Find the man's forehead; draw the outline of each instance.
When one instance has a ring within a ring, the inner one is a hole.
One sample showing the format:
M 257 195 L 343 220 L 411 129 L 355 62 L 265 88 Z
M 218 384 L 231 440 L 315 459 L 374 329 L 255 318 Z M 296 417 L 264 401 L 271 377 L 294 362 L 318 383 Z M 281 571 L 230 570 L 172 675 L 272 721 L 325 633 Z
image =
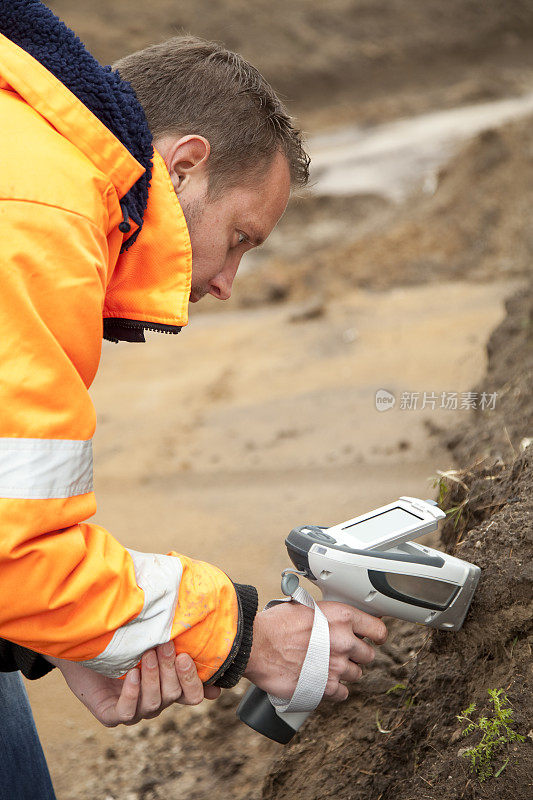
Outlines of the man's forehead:
M 277 153 L 268 169 L 245 193 L 247 195 L 245 204 L 243 221 L 248 225 L 247 234 L 258 246 L 265 240 L 274 226 L 285 210 L 290 194 L 291 183 L 289 166 L 286 158 L 281 153 Z

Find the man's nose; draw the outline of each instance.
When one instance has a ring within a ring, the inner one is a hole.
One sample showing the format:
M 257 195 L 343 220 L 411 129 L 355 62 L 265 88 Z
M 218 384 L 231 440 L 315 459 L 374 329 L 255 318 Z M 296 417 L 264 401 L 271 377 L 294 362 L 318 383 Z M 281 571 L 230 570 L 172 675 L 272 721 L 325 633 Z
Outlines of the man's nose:
M 231 291 L 232 281 L 228 282 L 223 279 L 222 281 L 218 275 L 210 284 L 209 293 L 216 298 L 221 300 L 225 300 L 229 299 L 231 295 Z
M 229 267 L 223 269 L 209 284 L 209 293 L 218 299 L 223 300 L 228 300 L 231 296 L 232 285 L 239 265 L 240 259 Z

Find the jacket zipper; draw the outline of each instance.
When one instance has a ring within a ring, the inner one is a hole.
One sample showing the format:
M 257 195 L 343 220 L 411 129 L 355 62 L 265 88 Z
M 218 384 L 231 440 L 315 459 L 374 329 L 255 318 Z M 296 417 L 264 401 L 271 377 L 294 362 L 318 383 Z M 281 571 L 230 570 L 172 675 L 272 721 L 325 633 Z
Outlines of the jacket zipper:
M 120 339 L 113 335 L 113 328 L 124 328 L 139 331 L 141 332 L 145 330 L 168 334 L 177 334 L 182 330 L 182 326 L 174 326 L 134 320 L 130 320 L 121 318 L 112 318 L 104 318 L 104 331 L 103 338 L 116 343 Z M 109 330 L 105 331 L 108 326 Z M 139 340 L 144 342 L 144 339 Z

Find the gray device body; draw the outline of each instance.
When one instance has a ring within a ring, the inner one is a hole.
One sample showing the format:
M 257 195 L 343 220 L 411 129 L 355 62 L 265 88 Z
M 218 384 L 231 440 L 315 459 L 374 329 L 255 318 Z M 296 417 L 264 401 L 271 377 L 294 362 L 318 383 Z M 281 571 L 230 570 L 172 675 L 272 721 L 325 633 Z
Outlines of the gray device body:
M 445 515 L 433 501 L 423 501 L 416 498 L 403 497 L 398 501 L 334 527 L 303 525 L 292 530 L 285 542 L 290 557 L 299 574 L 306 577 L 322 591 L 323 599 L 345 603 L 375 616 L 390 616 L 444 630 L 457 631 L 462 626 L 480 576 L 479 567 L 435 549 L 414 542 L 410 540 L 437 529 L 438 523 Z M 288 743 L 311 712 L 285 714 L 274 707 L 263 690 L 251 686 L 238 707 L 237 716 L 256 731 L 280 743 Z M 406 514 L 414 515 L 411 521 Z

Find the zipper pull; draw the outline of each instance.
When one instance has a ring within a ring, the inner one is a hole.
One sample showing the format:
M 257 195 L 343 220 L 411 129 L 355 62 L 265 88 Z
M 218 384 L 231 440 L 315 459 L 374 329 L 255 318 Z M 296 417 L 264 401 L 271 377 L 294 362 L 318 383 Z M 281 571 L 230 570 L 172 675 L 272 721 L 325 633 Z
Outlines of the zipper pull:
M 129 216 L 126 204 L 120 203 L 121 208 L 123 215 L 123 220 L 118 226 L 120 232 L 125 234 L 131 231 L 131 225 L 129 221 Z

